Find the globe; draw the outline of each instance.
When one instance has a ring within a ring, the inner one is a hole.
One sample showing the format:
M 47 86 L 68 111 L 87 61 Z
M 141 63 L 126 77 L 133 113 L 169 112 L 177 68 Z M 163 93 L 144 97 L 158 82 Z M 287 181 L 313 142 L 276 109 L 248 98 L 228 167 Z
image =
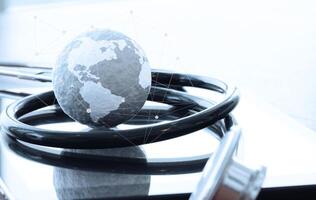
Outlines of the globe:
M 144 52 L 138 44 L 128 37 L 121 33 L 110 30 L 95 30 L 81 35 L 72 40 L 62 51 L 58 57 L 53 73 L 53 90 L 58 103 L 64 112 L 73 119 L 83 124 L 93 127 L 113 127 L 126 121 L 136 115 L 145 103 L 149 93 L 151 85 L 151 71 L 148 60 Z

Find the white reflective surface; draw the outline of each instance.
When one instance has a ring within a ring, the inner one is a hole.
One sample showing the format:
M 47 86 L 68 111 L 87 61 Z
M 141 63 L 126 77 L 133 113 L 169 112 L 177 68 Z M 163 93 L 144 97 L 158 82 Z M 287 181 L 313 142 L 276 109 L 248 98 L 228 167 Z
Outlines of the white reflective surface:
M 316 133 L 276 109 L 248 94 L 244 93 L 242 97 L 241 102 L 236 111 L 236 117 L 242 126 L 243 134 L 238 156 L 245 162 L 255 164 L 259 163 L 267 167 L 267 175 L 264 184 L 265 187 L 285 186 L 312 184 L 316 184 L 316 162 L 314 158 L 314 152 L 316 152 Z

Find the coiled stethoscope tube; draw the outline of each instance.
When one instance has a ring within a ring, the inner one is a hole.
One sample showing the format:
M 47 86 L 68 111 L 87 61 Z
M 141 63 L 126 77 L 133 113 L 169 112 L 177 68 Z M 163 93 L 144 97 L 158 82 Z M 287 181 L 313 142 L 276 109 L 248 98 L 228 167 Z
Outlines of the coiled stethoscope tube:
M 56 104 L 56 100 L 52 91 L 26 97 L 7 107 L 3 113 L 1 118 L 3 131 L 16 139 L 35 144 L 47 146 L 66 148 L 108 148 L 128 146 L 161 141 L 181 136 L 204 128 L 224 118 L 234 109 L 237 104 L 239 99 L 238 90 L 235 88 L 229 88 L 225 83 L 215 79 L 191 75 L 153 71 L 152 74 L 153 85 L 148 100 L 163 103 L 180 108 L 185 107 L 195 111 L 192 115 L 184 117 L 167 122 L 153 124 L 142 127 L 127 129 L 99 129 L 91 130 L 88 135 L 84 132 L 55 131 L 47 130 L 28 125 L 18 120 L 23 116 L 38 109 L 48 106 Z M 214 91 L 223 94 L 223 100 L 215 105 L 206 108 L 207 102 L 186 93 L 178 90 L 178 88 L 193 86 L 195 87 Z M 150 130 L 147 140 L 144 142 L 144 134 Z M 187 99 L 186 103 L 180 103 L 182 99 Z M 165 85 L 170 85 L 170 88 L 165 88 Z
M 163 99 L 165 103 L 174 107 L 174 108 L 185 107 L 184 117 L 172 119 L 164 123 L 154 123 L 144 127 L 120 130 L 119 129 L 93 130 L 87 134 L 83 132 L 76 132 L 50 131 L 34 127 L 27 123 L 39 118 L 42 115 L 53 114 L 60 117 L 63 113 L 57 105 L 52 91 L 26 97 L 9 106 L 2 115 L 2 129 L 11 139 L 47 146 L 69 148 L 106 148 L 121 147 L 161 141 L 181 136 L 208 127 L 224 119 L 226 127 L 226 135 L 218 135 L 223 138 L 218 148 L 205 165 L 200 182 L 190 198 L 191 200 L 210 199 L 238 199 L 242 200 L 255 199 L 259 191 L 265 176 L 265 168 L 250 169 L 237 162 L 232 158 L 236 150 L 241 133 L 240 129 L 230 116 L 230 112 L 234 109 L 238 102 L 239 98 L 238 92 L 236 88 L 231 88 L 223 82 L 212 78 L 153 70 L 152 74 L 153 86 L 150 94 L 148 100 L 159 102 Z M 198 97 L 187 94 L 183 88 L 191 86 L 214 91 L 223 94 L 223 100 L 213 105 L 209 102 Z M 51 82 L 50 77 L 37 74 L 12 73 L 5 70 L 0 70 L 0 74 L 17 77 L 21 79 L 32 80 L 44 82 Z M 37 110 L 47 106 L 56 105 L 55 111 L 52 113 L 45 111 L 41 113 Z M 148 142 L 144 142 L 143 138 L 144 132 L 149 127 L 151 131 Z M 42 69 L 46 73 L 50 71 L 45 68 L 30 67 L 22 65 L 17 66 L 17 68 L 34 69 Z M 15 65 L 7 65 L 4 67 L 11 67 Z M 24 155 L 28 150 L 24 148 Z M 144 108 L 140 113 L 146 112 Z M 65 116 L 60 119 L 68 119 Z M 5 95 L 15 95 L 10 93 Z M 28 95 L 23 93 L 21 96 Z

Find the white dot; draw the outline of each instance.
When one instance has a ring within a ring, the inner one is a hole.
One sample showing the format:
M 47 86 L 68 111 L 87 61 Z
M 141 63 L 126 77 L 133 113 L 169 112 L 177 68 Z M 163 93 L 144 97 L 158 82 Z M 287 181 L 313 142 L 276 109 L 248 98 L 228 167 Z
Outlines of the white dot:
M 160 117 L 157 115 L 156 114 L 155 119 L 158 119 Z
M 89 107 L 86 111 L 87 113 L 91 113 L 91 109 Z

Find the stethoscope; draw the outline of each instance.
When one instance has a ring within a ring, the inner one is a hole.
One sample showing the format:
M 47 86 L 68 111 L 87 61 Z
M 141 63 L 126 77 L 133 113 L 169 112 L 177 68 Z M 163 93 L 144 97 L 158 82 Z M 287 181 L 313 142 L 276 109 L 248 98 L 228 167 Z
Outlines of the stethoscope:
M 232 159 L 237 148 L 241 133 L 240 129 L 230 113 L 237 105 L 239 98 L 238 90 L 222 81 L 208 77 L 152 70 L 152 87 L 147 101 L 159 102 L 168 105 L 169 109 L 158 111 L 166 114 L 159 114 L 163 117 L 159 120 L 147 117 L 151 110 L 144 108 L 128 123 L 135 125 L 144 125 L 125 129 L 114 128 L 110 129 L 91 129 L 89 133 L 83 132 L 55 131 L 35 127 L 37 121 L 49 123 L 52 118 L 62 121 L 72 121 L 62 112 L 55 99 L 53 91 L 32 95 L 5 90 L 0 90 L 0 95 L 16 97 L 23 97 L 5 108 L 1 117 L 1 124 L 2 132 L 6 133 L 9 141 L 16 141 L 13 146 L 16 151 L 25 156 L 36 158 L 33 154 L 41 154 L 39 162 L 51 162 L 62 165 L 62 159 L 54 159 L 53 155 L 27 147 L 18 141 L 50 147 L 80 149 L 95 148 L 112 148 L 146 144 L 170 139 L 185 135 L 206 128 L 219 129 L 217 137 L 222 139 L 220 145 L 210 158 L 194 158 L 185 161 L 169 162 L 147 163 L 145 169 L 135 164 L 133 170 L 142 169 L 151 173 L 154 171 L 159 172 L 160 168 L 169 169 L 172 173 L 173 167 L 192 170 L 197 169 L 205 164 L 201 179 L 197 186 L 195 191 L 191 194 L 190 199 L 255 199 L 259 192 L 264 179 L 265 168 L 250 169 Z M 49 74 L 51 69 L 40 67 L 31 67 L 23 65 L 2 64 L 0 68 L 0 75 L 11 76 L 21 79 L 45 82 L 51 81 Z M 217 102 L 210 101 L 186 92 L 185 87 L 193 87 L 216 92 L 222 96 L 221 101 Z M 150 134 L 146 135 L 148 140 L 144 140 L 144 136 L 150 129 Z

